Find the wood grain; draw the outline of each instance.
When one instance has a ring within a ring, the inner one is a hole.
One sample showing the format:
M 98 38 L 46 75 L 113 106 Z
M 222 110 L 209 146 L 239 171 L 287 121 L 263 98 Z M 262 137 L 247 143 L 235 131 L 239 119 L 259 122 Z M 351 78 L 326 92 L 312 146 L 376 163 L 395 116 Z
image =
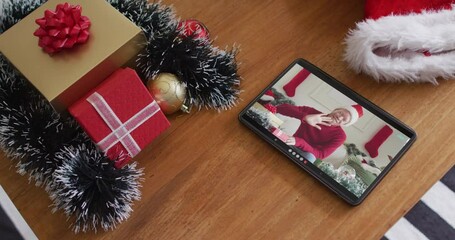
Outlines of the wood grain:
M 454 149 L 455 113 L 451 105 L 455 100 L 455 84 L 450 81 L 443 81 L 438 85 L 378 84 L 367 76 L 354 74 L 341 59 L 344 49 L 342 43 L 346 33 L 363 16 L 363 1 L 309 0 L 292 0 L 272 1 L 248 0 L 214 1 L 164 0 L 163 4 L 172 4 L 182 19 L 195 18 L 206 24 L 216 45 L 222 47 L 234 44 L 241 45 L 238 60 L 241 64 L 240 73 L 243 78 L 241 100 L 235 108 L 221 113 L 205 110 L 187 115 L 170 116 L 172 127 L 138 156 L 137 160 L 145 170 L 141 201 L 135 202 L 133 215 L 113 231 L 74 235 L 62 212 L 52 213 L 48 207 L 51 203 L 45 191 L 28 183 L 27 177 L 15 173 L 14 163 L 1 154 L 0 182 L 27 221 L 40 239 L 306 239 L 377 239 L 416 203 L 426 190 L 454 165 Z M 293 60 L 299 57 L 307 59 L 415 129 L 420 138 L 361 206 L 353 207 L 348 205 L 238 122 L 237 114 Z

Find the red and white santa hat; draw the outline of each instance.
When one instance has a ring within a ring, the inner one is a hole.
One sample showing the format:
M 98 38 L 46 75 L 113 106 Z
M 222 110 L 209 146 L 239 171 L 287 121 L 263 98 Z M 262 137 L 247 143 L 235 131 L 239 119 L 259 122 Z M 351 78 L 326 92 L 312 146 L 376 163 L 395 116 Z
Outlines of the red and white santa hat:
M 346 110 L 348 110 L 351 116 L 350 121 L 346 124 L 342 125 L 345 126 L 349 126 L 353 124 L 358 121 L 359 118 L 363 116 L 363 107 L 357 104 L 355 105 L 345 107 Z
M 260 97 L 261 100 L 266 101 L 271 101 L 275 100 L 275 95 L 272 90 L 267 90 L 264 94 L 264 95 Z
M 350 30 L 346 39 L 346 47 L 345 59 L 354 70 L 368 74 L 379 81 L 398 82 L 429 82 L 437 84 L 436 78 L 455 79 L 455 0 L 366 0 L 365 9 L 365 20 L 358 23 L 355 29 Z

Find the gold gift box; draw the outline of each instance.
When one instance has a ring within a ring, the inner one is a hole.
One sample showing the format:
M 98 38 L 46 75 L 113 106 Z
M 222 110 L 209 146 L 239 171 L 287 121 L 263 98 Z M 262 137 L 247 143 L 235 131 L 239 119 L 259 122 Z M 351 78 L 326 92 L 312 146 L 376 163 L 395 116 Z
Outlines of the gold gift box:
M 90 90 L 94 88 L 113 72 L 135 57 L 145 44 L 145 37 L 140 28 L 133 23 L 104 0 L 50 0 L 34 11 L 0 36 L 0 51 L 44 96 L 54 107 L 58 111 L 64 110 Z M 82 7 L 82 15 L 86 16 L 91 20 L 90 37 L 85 44 L 78 45 L 71 49 L 67 49 L 52 56 L 45 52 L 38 45 L 38 38 L 32 34 L 39 27 L 34 20 L 44 17 L 44 11 L 48 9 L 54 11 L 57 5 L 65 2 Z

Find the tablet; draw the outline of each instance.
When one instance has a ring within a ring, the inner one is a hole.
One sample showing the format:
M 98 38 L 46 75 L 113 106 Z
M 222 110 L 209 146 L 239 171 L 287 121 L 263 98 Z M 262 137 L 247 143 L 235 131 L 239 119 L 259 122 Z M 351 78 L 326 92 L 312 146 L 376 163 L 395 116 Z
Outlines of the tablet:
M 239 120 L 295 163 L 316 178 L 342 198 L 352 205 L 360 204 L 392 167 L 409 148 L 416 138 L 416 133 L 410 128 L 383 110 L 310 63 L 302 59 L 297 59 L 288 67 L 240 113 Z

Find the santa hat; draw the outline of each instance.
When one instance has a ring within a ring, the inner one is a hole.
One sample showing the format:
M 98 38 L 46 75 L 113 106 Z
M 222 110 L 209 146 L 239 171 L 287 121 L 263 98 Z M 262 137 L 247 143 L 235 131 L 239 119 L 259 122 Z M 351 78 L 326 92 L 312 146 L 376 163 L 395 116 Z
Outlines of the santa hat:
M 392 82 L 429 82 L 437 84 L 436 78 L 440 77 L 448 79 L 455 78 L 455 4 L 455 0 L 366 0 L 365 11 L 365 20 L 357 24 L 356 28 L 350 31 L 346 39 L 346 47 L 345 59 L 355 71 L 369 74 L 377 80 Z
M 274 91 L 269 90 L 265 92 L 263 96 L 260 97 L 261 100 L 266 101 L 271 101 L 275 100 L 275 96 L 273 92 Z
M 343 107 L 347 110 L 348 110 L 351 116 L 350 121 L 342 126 L 349 126 L 355 123 L 359 118 L 363 116 L 363 107 L 357 104 L 355 105 L 350 106 L 346 107 Z

